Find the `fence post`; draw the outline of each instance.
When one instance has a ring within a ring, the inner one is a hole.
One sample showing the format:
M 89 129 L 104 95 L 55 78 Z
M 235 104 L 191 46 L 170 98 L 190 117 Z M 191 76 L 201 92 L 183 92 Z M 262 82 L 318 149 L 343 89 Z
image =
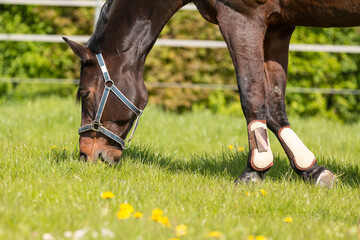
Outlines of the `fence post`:
M 101 4 L 102 0 L 96 0 L 96 4 L 97 4 L 95 9 L 94 16 L 94 29 L 95 31 L 96 24 L 100 14 L 101 8 Z

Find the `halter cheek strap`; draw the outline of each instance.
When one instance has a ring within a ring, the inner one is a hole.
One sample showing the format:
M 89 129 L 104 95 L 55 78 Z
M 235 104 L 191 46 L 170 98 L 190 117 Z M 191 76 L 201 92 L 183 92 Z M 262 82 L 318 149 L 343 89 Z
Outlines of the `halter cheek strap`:
M 101 54 L 96 54 L 96 57 L 102 72 L 105 83 L 104 91 L 100 101 L 99 106 L 95 118 L 91 124 L 85 125 L 78 129 L 78 133 L 80 134 L 84 132 L 91 131 L 99 132 L 103 134 L 121 145 L 124 150 L 130 147 L 130 142 L 133 137 L 139 121 L 141 115 L 143 111 L 137 108 L 120 90 L 116 87 L 111 79 L 109 74 L 104 60 Z M 100 122 L 110 91 L 112 92 L 137 116 L 132 132 L 128 140 L 124 140 L 118 136 L 114 133 L 102 126 L 101 122 Z

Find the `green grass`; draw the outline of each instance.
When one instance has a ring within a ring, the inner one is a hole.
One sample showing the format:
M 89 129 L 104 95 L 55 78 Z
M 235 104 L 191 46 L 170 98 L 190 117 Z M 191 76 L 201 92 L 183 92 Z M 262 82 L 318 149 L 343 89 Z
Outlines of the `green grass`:
M 306 119 L 290 118 L 293 128 L 317 157 L 319 162 L 340 175 L 340 184 L 332 190 L 320 188 L 302 182 L 291 169 L 284 153 L 275 137 L 271 134 L 270 139 L 275 158 L 275 165 L 270 171 L 266 180 L 259 185 L 234 185 L 233 181 L 245 166 L 247 157 L 245 152 L 230 151 L 226 146 L 231 145 L 247 148 L 246 124 L 244 118 L 215 115 L 206 112 L 192 113 L 180 115 L 165 112 L 150 106 L 145 110 L 131 148 L 125 152 L 120 165 L 114 168 L 102 163 L 90 164 L 81 162 L 78 157 L 78 141 L 77 130 L 80 120 L 80 108 L 72 98 L 62 99 L 54 97 L 27 102 L 8 103 L 0 105 L 0 239 L 43 239 L 43 234 L 48 233 L 56 239 L 78 239 L 64 237 L 65 232 L 86 229 L 83 239 L 167 239 L 175 237 L 174 227 L 179 224 L 187 224 L 189 233 L 180 239 L 206 239 L 208 232 L 216 230 L 221 231 L 226 239 L 247 239 L 251 235 L 257 236 L 262 235 L 269 239 L 360 239 L 358 222 L 360 218 L 360 161 L 360 124 L 346 125 L 324 119 Z M 144 213 L 144 218 L 120 220 L 115 216 L 120 204 L 128 201 L 137 211 Z M 151 220 L 151 210 L 160 207 L 169 218 L 172 227 L 168 228 Z M 103 191 L 113 191 L 115 198 L 106 200 L 99 198 Z M 267 192 L 267 196 L 256 196 L 261 188 Z M 293 223 L 282 222 L 286 216 L 292 216 Z M 110 235 L 105 234 L 103 229 L 111 231 Z M 247 192 L 252 193 L 250 197 L 245 196 Z M 57 148 L 51 149 L 54 144 Z

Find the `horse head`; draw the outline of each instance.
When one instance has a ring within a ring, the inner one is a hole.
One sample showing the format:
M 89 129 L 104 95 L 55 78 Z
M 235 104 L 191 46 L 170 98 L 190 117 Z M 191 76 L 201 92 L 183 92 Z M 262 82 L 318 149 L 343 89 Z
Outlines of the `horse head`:
M 120 159 L 123 150 L 129 147 L 131 139 L 135 131 L 141 113 L 147 102 L 147 92 L 143 85 L 132 79 L 129 73 L 125 74 L 121 73 L 122 59 L 113 56 L 105 58 L 99 53 L 92 52 L 88 47 L 64 38 L 65 41 L 73 51 L 81 60 L 81 67 L 80 80 L 77 98 L 81 103 L 81 126 L 79 129 L 80 138 L 79 139 L 80 155 L 83 159 L 94 163 L 99 158 L 115 165 Z M 124 140 L 134 124 L 135 124 L 129 140 Z

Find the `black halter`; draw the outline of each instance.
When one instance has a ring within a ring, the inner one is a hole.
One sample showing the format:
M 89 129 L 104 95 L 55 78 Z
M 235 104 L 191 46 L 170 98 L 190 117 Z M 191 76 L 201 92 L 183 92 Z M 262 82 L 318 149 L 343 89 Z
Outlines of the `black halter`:
M 111 79 L 109 74 L 104 60 L 101 54 L 96 54 L 96 57 L 100 66 L 104 78 L 105 84 L 104 91 L 98 108 L 96 116 L 92 123 L 81 127 L 78 130 L 79 135 L 84 132 L 89 131 L 101 132 L 101 133 L 115 141 L 121 145 L 124 150 L 130 147 L 130 142 L 133 136 L 138 125 L 139 120 L 143 110 L 138 109 L 114 84 L 114 83 Z M 110 91 L 112 91 L 130 110 L 134 112 L 137 116 L 134 127 L 130 136 L 128 140 L 124 140 L 109 130 L 103 127 L 100 121 Z

